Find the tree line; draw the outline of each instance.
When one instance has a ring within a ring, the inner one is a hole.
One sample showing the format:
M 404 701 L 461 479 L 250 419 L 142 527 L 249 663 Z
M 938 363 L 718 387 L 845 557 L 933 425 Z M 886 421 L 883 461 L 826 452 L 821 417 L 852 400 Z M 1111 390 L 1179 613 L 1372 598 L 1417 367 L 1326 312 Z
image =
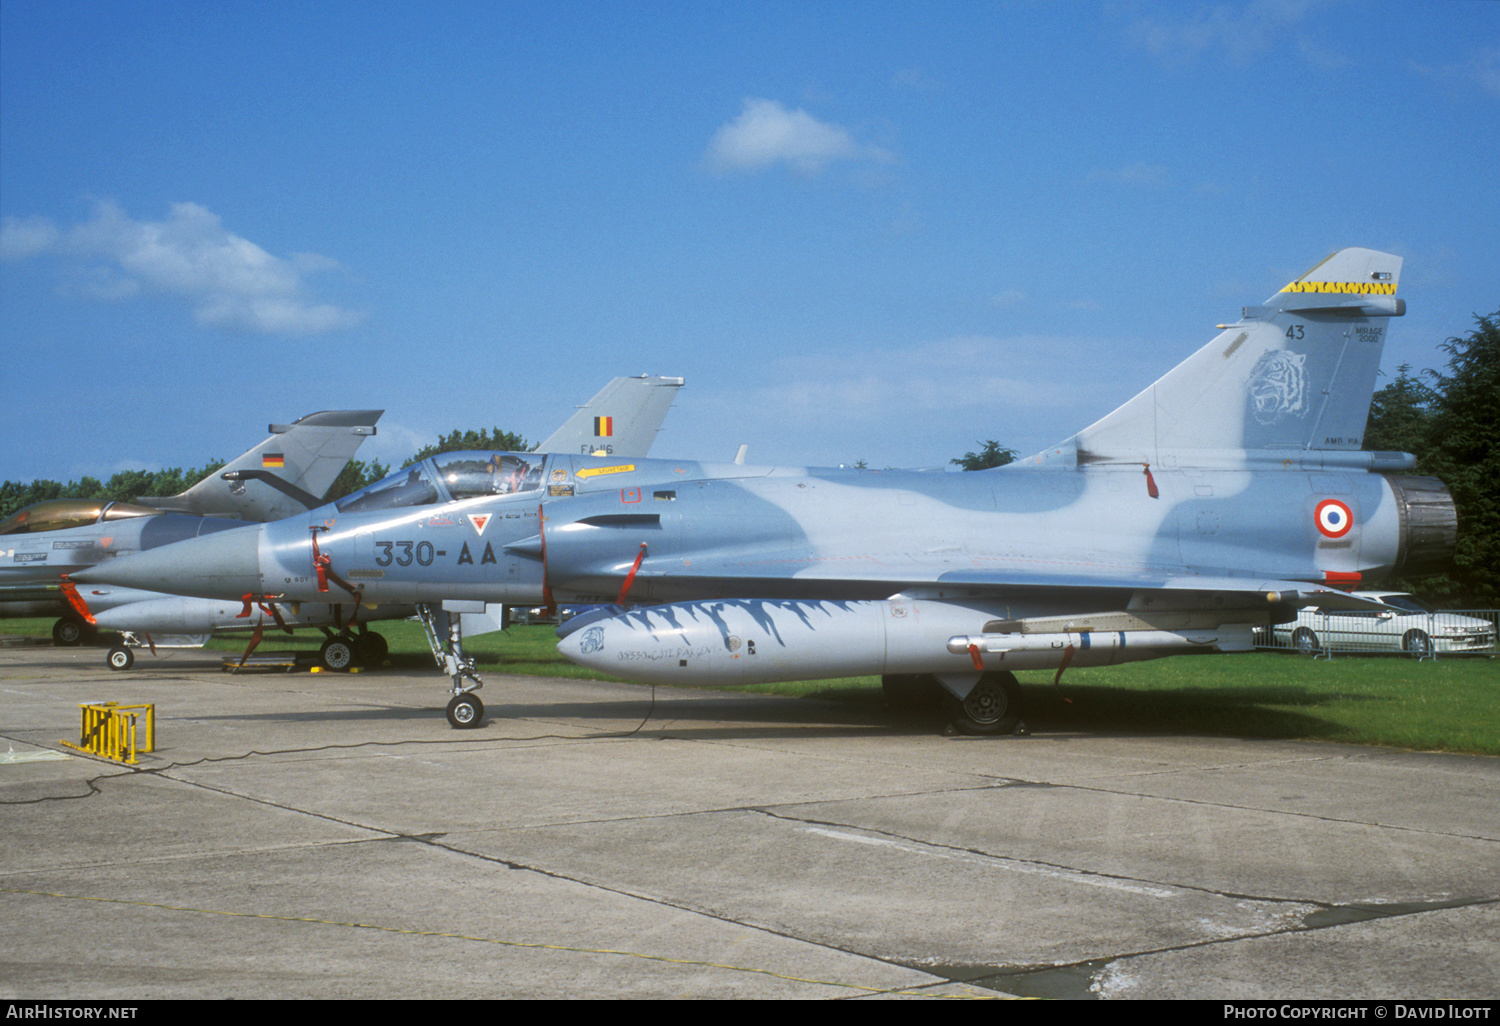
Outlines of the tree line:
M 1409 452 L 1417 457 L 1416 473 L 1442 479 L 1453 496 L 1458 518 L 1457 551 L 1449 571 L 1406 584 L 1435 603 L 1453 608 L 1500 608 L 1500 310 L 1491 316 L 1475 316 L 1476 328 L 1466 336 L 1449 338 L 1438 347 L 1449 356 L 1444 369 L 1427 369 L 1414 376 L 1410 365 L 1402 365 L 1393 380 L 1375 393 L 1364 441 L 1365 449 Z

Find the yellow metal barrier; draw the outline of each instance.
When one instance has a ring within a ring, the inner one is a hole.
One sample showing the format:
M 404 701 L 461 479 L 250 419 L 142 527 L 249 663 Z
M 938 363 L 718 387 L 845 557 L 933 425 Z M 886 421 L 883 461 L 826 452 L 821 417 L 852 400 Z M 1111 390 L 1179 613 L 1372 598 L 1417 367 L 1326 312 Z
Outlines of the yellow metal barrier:
M 154 704 L 120 706 L 117 702 L 98 704 L 81 704 L 80 740 L 78 744 L 65 741 L 58 742 L 76 750 L 128 764 L 136 764 L 138 752 L 154 752 Z M 144 744 L 138 745 L 137 721 L 144 716 Z

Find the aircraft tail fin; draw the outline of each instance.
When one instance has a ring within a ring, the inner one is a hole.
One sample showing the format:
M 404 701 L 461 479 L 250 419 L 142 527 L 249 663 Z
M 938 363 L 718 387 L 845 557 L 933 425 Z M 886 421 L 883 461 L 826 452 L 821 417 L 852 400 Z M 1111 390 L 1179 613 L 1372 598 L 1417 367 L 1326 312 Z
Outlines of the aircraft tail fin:
M 269 438 L 177 496 L 137 498 L 137 502 L 167 511 L 265 522 L 284 518 L 317 506 L 367 436 L 374 436 L 382 410 L 325 411 L 307 415 L 288 425 L 269 425 Z
M 647 455 L 666 415 L 684 381 L 679 377 L 644 376 L 614 378 L 585 405 L 580 407 L 561 427 L 538 446 L 536 451 L 552 453 L 603 453 L 619 456 L 643 457 Z
M 1395 298 L 1402 259 L 1393 255 L 1351 247 L 1332 254 L 1258 306 L 1245 307 L 1240 321 L 1221 326 L 1221 334 L 1134 398 L 1063 444 L 1032 458 L 1045 463 L 1070 452 L 1081 462 L 1159 462 L 1164 455 L 1185 450 L 1256 451 L 1313 450 L 1359 450 L 1362 442 L 1389 318 L 1404 315 L 1404 300 Z

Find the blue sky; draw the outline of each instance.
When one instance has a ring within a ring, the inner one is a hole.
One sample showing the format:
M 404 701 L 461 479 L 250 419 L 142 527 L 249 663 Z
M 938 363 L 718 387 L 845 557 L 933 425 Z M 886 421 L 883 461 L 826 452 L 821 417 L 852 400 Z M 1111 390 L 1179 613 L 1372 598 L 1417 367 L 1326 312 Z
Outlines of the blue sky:
M 178 3 L 5 0 L 0 12 L 0 339 L 5 356 L 0 479 L 69 478 L 230 458 L 262 438 L 266 424 L 333 407 L 388 410 L 362 455 L 396 463 L 443 431 L 497 426 L 540 440 L 612 375 L 654 373 L 687 378 L 654 454 L 726 461 L 746 441 L 753 463 L 937 466 L 990 438 L 1028 454 L 1066 437 L 1140 391 L 1239 314 L 1338 247 L 1362 245 L 1401 254 L 1408 316 L 1393 323 L 1384 366 L 1441 367 L 1440 343 L 1500 307 L 1500 4 L 1290 0 L 1219 3 L 379 3 Z

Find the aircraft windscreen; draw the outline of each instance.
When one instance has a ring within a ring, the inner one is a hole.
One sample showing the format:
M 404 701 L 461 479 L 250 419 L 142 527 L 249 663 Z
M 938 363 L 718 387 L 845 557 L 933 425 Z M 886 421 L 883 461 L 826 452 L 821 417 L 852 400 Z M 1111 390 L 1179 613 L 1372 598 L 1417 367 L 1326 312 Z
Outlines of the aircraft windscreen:
M 439 495 L 425 468 L 425 463 L 418 463 L 404 469 L 337 502 L 336 507 L 342 512 L 374 511 L 432 504 L 439 501 Z
M 477 496 L 508 495 L 537 489 L 541 485 L 543 456 L 535 454 L 472 452 L 458 452 L 436 455 L 432 461 L 443 484 L 454 500 Z
M 462 451 L 441 454 L 408 467 L 335 503 L 340 512 L 374 511 L 426 505 L 480 496 L 502 496 L 535 490 L 541 488 L 544 454 L 479 451 Z
M 0 535 L 35 533 L 92 525 L 102 520 L 111 521 L 141 516 L 160 515 L 162 510 L 128 503 L 104 500 L 56 499 L 36 503 L 14 513 L 0 522 Z

